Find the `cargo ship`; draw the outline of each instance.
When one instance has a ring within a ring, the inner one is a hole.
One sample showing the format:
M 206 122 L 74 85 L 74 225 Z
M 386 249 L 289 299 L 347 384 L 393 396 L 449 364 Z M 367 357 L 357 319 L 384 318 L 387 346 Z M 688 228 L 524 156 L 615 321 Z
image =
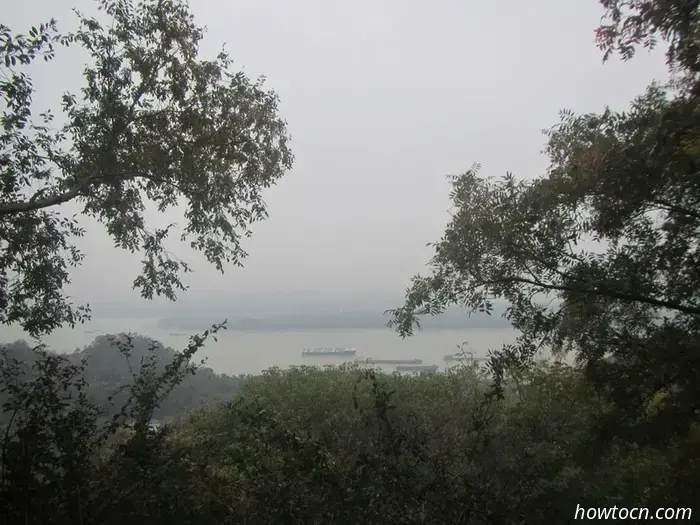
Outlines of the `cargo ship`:
M 411 365 L 409 364 L 418 365 L 422 364 L 422 359 L 381 359 L 365 358 L 358 358 L 354 361 L 357 363 L 361 363 L 383 365 L 400 365 L 404 364 Z
M 410 371 L 421 372 L 419 371 L 436 372 L 438 369 L 438 365 L 396 365 L 396 371 Z
M 356 352 L 356 348 L 327 348 L 324 347 L 320 348 L 304 348 L 302 351 L 302 357 L 325 356 L 355 356 Z

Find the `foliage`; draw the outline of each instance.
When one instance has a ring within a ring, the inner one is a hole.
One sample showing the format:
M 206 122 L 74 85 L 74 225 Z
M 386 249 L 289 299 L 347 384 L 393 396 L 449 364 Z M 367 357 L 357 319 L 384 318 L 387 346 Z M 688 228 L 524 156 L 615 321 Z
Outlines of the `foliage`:
M 99 336 L 88 346 L 71 354 L 66 354 L 67 363 L 80 367 L 80 379 L 85 382 L 83 390 L 91 403 L 103 408 L 110 417 L 115 414 L 128 402 L 129 388 L 133 386 L 135 375 L 147 365 L 151 375 L 165 374 L 167 365 L 179 355 L 176 351 L 146 337 L 130 334 L 121 334 L 109 336 Z M 219 401 L 229 399 L 241 390 L 245 377 L 232 377 L 225 374 L 217 374 L 210 368 L 203 366 L 203 360 L 191 373 L 185 374 L 167 395 L 163 396 L 153 414 L 154 418 L 160 421 L 169 421 L 199 407 L 214 404 Z M 25 379 L 29 381 L 36 354 L 24 340 L 3 345 L 4 356 L 10 359 L 24 364 L 27 372 Z M 150 381 L 143 371 L 140 381 Z
M 415 277 L 404 306 L 393 311 L 392 325 L 406 337 L 421 314 L 439 314 L 452 304 L 490 313 L 497 298 L 509 301 L 505 316 L 521 334 L 516 342 L 493 353 L 486 373 L 476 365 L 412 377 L 355 367 L 273 369 L 236 385 L 193 362 L 194 354 L 222 325 L 193 338 L 185 351 L 176 352 L 148 339 L 124 334 L 101 339 L 73 355 L 59 355 L 18 343 L 4 347 L 0 369 L 1 433 L 0 496 L 2 523 L 323 524 L 369 523 L 503 525 L 570 523 L 577 507 L 675 507 L 692 505 L 700 492 L 699 350 L 700 336 L 700 220 L 696 78 L 696 3 L 684 0 L 602 0 L 609 19 L 597 34 L 602 48 L 629 57 L 635 44 L 650 43 L 657 33 L 670 40 L 669 62 L 676 75 L 676 94 L 652 85 L 627 112 L 577 116 L 564 111 L 561 124 L 548 132 L 551 167 L 544 176 L 528 181 L 483 179 L 475 168 L 452 179 L 453 218 L 436 249 L 431 277 Z M 65 221 L 50 208 L 73 199 L 101 220 L 120 246 L 146 252 L 145 274 L 135 282 L 147 297 L 159 292 L 174 298 L 183 265 L 164 254 L 165 231 L 149 232 L 142 221 L 141 191 L 164 211 L 181 195 L 189 199 L 187 233 L 216 266 L 241 259 L 240 232 L 264 213 L 258 190 L 276 179 L 291 162 L 274 97 L 240 75 L 228 76 L 225 55 L 210 63 L 195 59 L 200 33 L 182 3 L 163 1 L 101 3 L 114 22 L 110 28 L 80 15 L 81 29 L 63 38 L 51 22 L 16 38 L 2 27 L 0 41 L 11 80 L 0 85 L 5 97 L 0 204 L 5 322 L 18 321 L 35 334 L 86 315 L 62 296 L 67 264 L 81 261 L 69 240 L 82 232 L 76 219 Z M 42 56 L 51 59 L 54 43 L 80 44 L 92 54 L 81 103 L 68 95 L 63 106 L 69 123 L 59 131 L 30 123 L 31 81 L 14 69 Z M 148 425 L 159 409 L 182 415 L 194 405 L 180 402 L 207 381 L 209 400 L 227 399 L 155 430 Z M 546 347 L 559 354 L 575 353 L 577 365 L 532 362 L 538 350 Z M 121 367 L 106 350 L 116 346 L 124 356 Z M 44 184 L 32 197 L 25 194 L 31 182 Z
M 183 456 L 193 456 L 193 462 L 209 465 L 205 492 L 232 513 L 225 523 L 344 523 L 355 517 L 370 523 L 568 523 L 577 504 L 595 506 L 619 504 L 643 506 L 652 501 L 668 501 L 663 489 L 674 474 L 666 457 L 657 451 L 621 445 L 599 462 L 589 463 L 586 451 L 593 436 L 597 414 L 608 409 L 578 372 L 568 367 L 541 365 L 520 375 L 517 387 L 507 388 L 503 400 L 483 397 L 489 387 L 474 369 L 465 368 L 451 373 L 414 376 L 388 376 L 347 367 L 323 370 L 305 367 L 288 371 L 273 370 L 248 382 L 240 399 L 221 407 L 201 411 L 174 429 L 173 442 Z
M 275 369 L 247 380 L 240 395 L 218 406 L 201 409 L 154 432 L 146 425 L 156 403 L 192 364 L 183 362 L 177 374 L 155 376 L 153 364 L 145 361 L 126 406 L 115 419 L 103 420 L 86 396 L 73 398 L 78 389 L 67 388 L 66 403 L 47 403 L 48 393 L 61 391 L 65 372 L 77 379 L 76 368 L 66 357 L 43 352 L 36 361 L 61 365 L 41 368 L 40 380 L 24 381 L 33 395 L 16 396 L 22 422 L 6 439 L 4 495 L 15 503 L 7 507 L 4 523 L 122 523 L 127 520 L 154 523 L 300 523 L 347 523 L 357 518 L 369 522 L 441 524 L 448 523 L 568 523 L 576 506 L 666 506 L 691 504 L 698 487 L 697 470 L 681 461 L 690 442 L 657 449 L 618 442 L 592 461 L 589 444 L 594 443 L 598 416 L 613 408 L 601 399 L 579 371 L 564 365 L 540 364 L 512 375 L 502 398 L 487 396 L 490 380 L 475 367 L 457 368 L 444 374 L 388 375 L 356 367 Z M 44 449 L 27 468 L 12 447 Z M 31 418 L 36 406 L 49 407 L 39 416 Z M 10 384 L 16 372 L 6 374 Z M 163 385 L 157 392 L 148 385 Z
M 617 52 L 624 60 L 631 59 L 640 43 L 644 48 L 652 49 L 657 45 L 659 35 L 668 44 L 667 61 L 670 68 L 676 75 L 676 84 L 682 88 L 697 92 L 700 69 L 700 13 L 698 0 L 599 0 L 605 10 L 603 24 L 596 30 L 596 40 L 600 49 L 604 51 L 604 61 Z
M 654 84 L 626 112 L 576 115 L 563 111 L 561 123 L 549 131 L 546 151 L 552 163 L 545 175 L 529 180 L 518 180 L 510 174 L 500 180 L 479 177 L 477 167 L 451 179 L 454 213 L 442 239 L 436 244 L 431 276 L 414 278 L 404 306 L 393 311 L 390 324 L 403 336 L 410 335 L 419 314 L 439 314 L 448 304 L 461 304 L 475 310 L 490 310 L 494 298 L 510 302 L 506 316 L 521 334 L 516 343 L 495 352 L 490 365 L 499 380 L 509 364 L 526 362 L 542 347 L 557 353 L 573 352 L 596 385 L 614 401 L 618 410 L 602 426 L 603 435 L 619 434 L 629 439 L 656 440 L 687 433 L 700 414 L 698 372 L 700 365 L 700 189 L 699 167 L 700 101 L 690 90 L 673 96 Z M 674 16 L 692 2 L 603 2 L 608 8 L 621 3 L 634 12 L 623 20 L 613 11 L 619 47 L 637 42 L 629 34 L 673 34 L 672 60 L 686 65 L 693 42 Z M 650 13 L 652 8 L 657 14 L 668 7 L 662 22 Z
M 191 269 L 166 249 L 166 241 L 176 224 L 153 230 L 144 222 L 144 209 L 149 202 L 161 212 L 183 204 L 186 222 L 179 235 L 221 272 L 228 263 L 239 264 L 246 254 L 241 245 L 241 237 L 250 235 L 249 224 L 267 216 L 260 190 L 275 183 L 293 163 L 285 124 L 278 116 L 276 93 L 264 90 L 262 80 L 252 81 L 232 68 L 232 61 L 224 50 L 211 60 L 198 58 L 198 45 L 204 35 L 181 0 L 99 0 L 99 7 L 109 20 L 103 21 L 77 13 L 80 28 L 66 35 L 58 33 L 54 20 L 30 29 L 28 35 L 13 36 L 9 28 L 0 24 L 0 93 L 4 102 L 0 133 L 0 319 L 6 323 L 18 322 L 32 335 L 44 334 L 65 323 L 72 325 L 89 315 L 88 307 L 72 305 L 62 288 L 70 279 L 69 267 L 79 265 L 83 257 L 73 241 L 84 233 L 81 217 L 96 217 L 119 248 L 143 253 L 143 270 L 133 283 L 147 299 L 160 294 L 174 300 L 177 291 L 186 289 L 180 276 Z M 34 88 L 28 71 L 40 57 L 50 61 L 58 44 L 81 47 L 91 58 L 84 71 L 84 86 L 79 94 L 63 93 L 61 121 L 50 112 L 34 115 L 32 103 Z M 73 201 L 82 208 L 79 216 L 60 214 L 61 205 Z
M 42 346 L 32 349 L 31 371 L 27 369 L 27 364 L 9 355 L 7 348 L 2 348 L 2 366 L 0 370 L 0 393 L 3 399 L 2 410 L 6 416 L 0 426 L 2 433 L 2 463 L 0 467 L 0 494 L 3 523 L 97 523 L 106 513 L 113 515 L 122 497 L 129 497 L 130 492 L 112 493 L 119 485 L 112 476 L 118 475 L 122 483 L 128 478 L 136 488 L 147 489 L 145 472 L 163 474 L 151 465 L 160 465 L 167 430 L 151 430 L 149 423 L 157 406 L 184 377 L 198 368 L 190 361 L 209 336 L 214 334 L 224 326 L 216 325 L 202 335 L 194 336 L 186 349 L 179 353 L 158 373 L 155 360 L 144 360 L 128 386 L 127 400 L 112 417 L 101 407 L 90 401 L 84 377 L 86 358 L 74 364 L 68 357 L 46 351 Z M 131 340 L 116 341 L 125 357 L 129 357 Z

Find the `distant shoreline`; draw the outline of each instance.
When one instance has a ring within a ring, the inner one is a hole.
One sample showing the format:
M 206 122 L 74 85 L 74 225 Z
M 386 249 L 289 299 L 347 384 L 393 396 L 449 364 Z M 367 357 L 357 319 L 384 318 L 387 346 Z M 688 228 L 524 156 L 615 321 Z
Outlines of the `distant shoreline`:
M 374 313 L 358 312 L 328 314 L 284 314 L 255 317 L 229 317 L 226 326 L 229 331 L 252 332 L 287 332 L 369 330 L 392 330 L 387 327 L 388 317 Z M 421 318 L 421 331 L 445 331 L 479 329 L 497 330 L 511 327 L 510 323 L 499 315 L 484 315 L 468 317 L 465 313 L 452 311 L 437 316 Z M 179 332 L 206 329 L 212 325 L 212 317 L 194 317 L 179 316 L 163 318 L 158 322 L 158 328 L 175 332 Z M 226 319 L 225 315 L 217 315 L 218 319 Z

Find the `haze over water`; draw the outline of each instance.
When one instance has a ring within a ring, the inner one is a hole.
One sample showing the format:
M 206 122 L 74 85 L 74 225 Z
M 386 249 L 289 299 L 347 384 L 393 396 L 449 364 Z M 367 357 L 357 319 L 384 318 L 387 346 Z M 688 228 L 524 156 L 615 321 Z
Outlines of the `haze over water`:
M 207 365 L 219 373 L 234 374 L 259 374 L 262 370 L 275 366 L 285 368 L 295 365 L 315 365 L 338 364 L 355 358 L 321 357 L 301 357 L 303 347 L 356 347 L 358 358 L 393 359 L 422 359 L 425 365 L 438 364 L 442 369 L 444 355 L 458 351 L 457 345 L 466 341 L 476 357 L 485 356 L 489 349 L 494 349 L 514 339 L 515 333 L 510 329 L 425 330 L 403 340 L 389 328 L 381 330 L 262 331 L 258 332 L 231 330 L 219 332 L 217 341 L 209 339 L 199 355 L 207 358 Z M 61 328 L 43 339 L 55 351 L 72 351 L 91 343 L 100 333 L 85 333 L 96 329 L 107 333 L 132 332 L 150 337 L 176 349 L 184 349 L 189 339 L 185 336 L 175 336 L 176 330 L 159 327 L 160 318 L 142 318 L 110 318 L 94 319 L 85 325 L 79 325 L 75 329 Z M 21 331 L 13 327 L 3 329 L 5 341 L 27 337 Z M 211 325 L 221 319 L 212 316 Z M 390 372 L 394 366 L 384 367 Z M 204 324 L 200 332 L 208 327 Z

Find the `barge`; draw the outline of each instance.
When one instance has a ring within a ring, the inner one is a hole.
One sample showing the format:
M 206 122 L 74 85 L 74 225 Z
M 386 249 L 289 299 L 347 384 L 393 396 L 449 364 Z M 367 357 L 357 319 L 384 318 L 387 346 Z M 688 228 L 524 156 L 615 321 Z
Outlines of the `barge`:
M 357 353 L 355 348 L 327 348 L 323 347 L 321 348 L 304 348 L 302 351 L 302 357 L 327 356 L 353 356 Z
M 367 364 L 388 365 L 418 365 L 422 364 L 422 359 L 388 359 L 358 358 L 354 361 L 357 363 Z
M 419 372 L 424 371 L 431 372 L 435 372 L 439 369 L 438 365 L 396 365 L 396 371 L 410 371 Z

